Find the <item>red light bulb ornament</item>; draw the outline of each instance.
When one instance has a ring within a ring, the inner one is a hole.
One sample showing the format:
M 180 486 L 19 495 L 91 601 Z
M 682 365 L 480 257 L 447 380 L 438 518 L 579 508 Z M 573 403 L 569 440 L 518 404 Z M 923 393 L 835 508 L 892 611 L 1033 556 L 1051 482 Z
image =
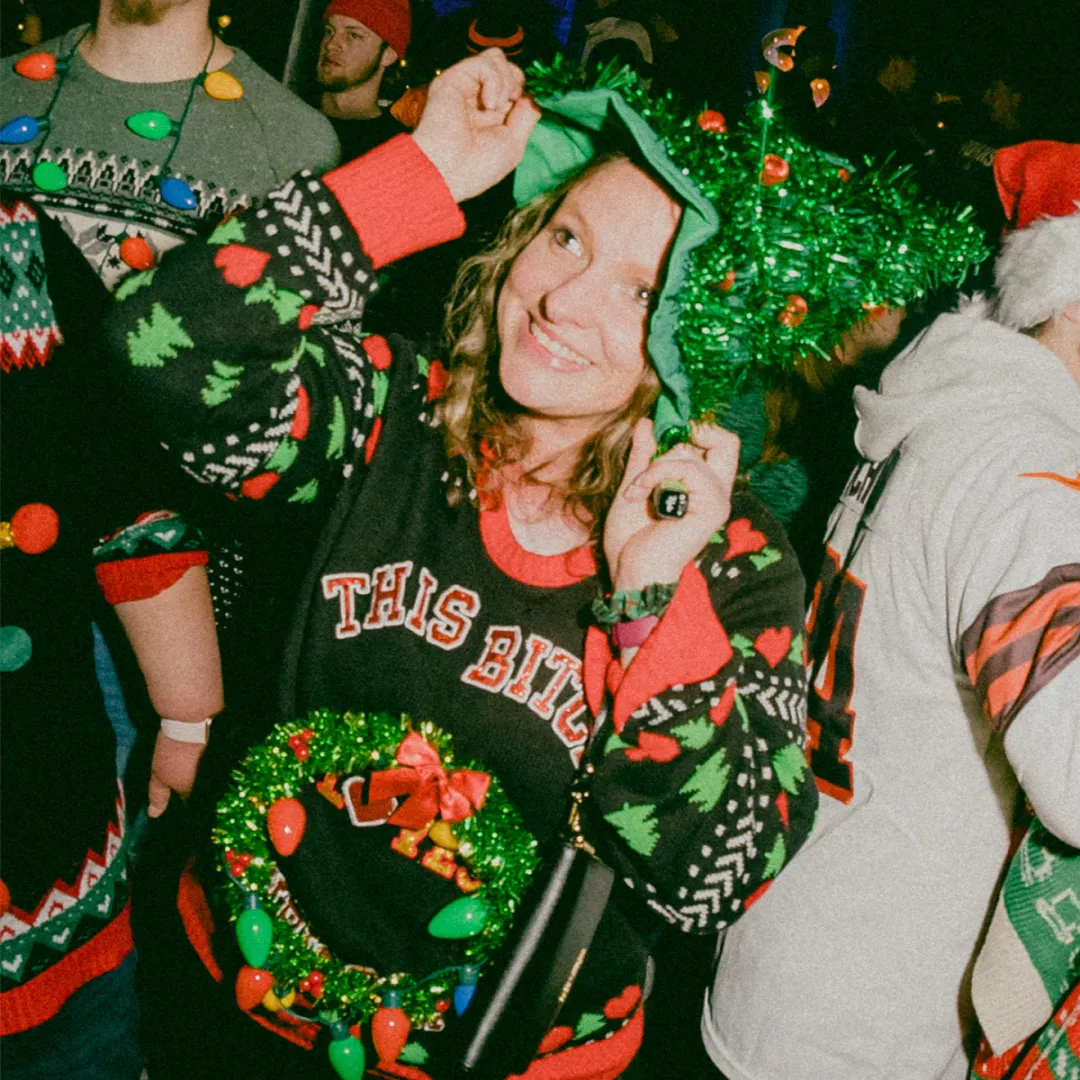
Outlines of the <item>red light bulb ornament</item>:
M 273 989 L 274 980 L 270 972 L 259 968 L 244 965 L 238 973 L 235 986 L 235 992 L 237 1003 L 243 1011 L 248 1012 L 255 1008 L 263 999 L 268 991 Z
M 261 968 L 268 959 L 272 943 L 272 922 L 266 911 L 262 909 L 258 897 L 250 892 L 245 898 L 245 909 L 237 919 L 236 930 L 239 947 L 247 963 L 255 968 Z
M 764 186 L 773 186 L 786 180 L 790 172 L 789 162 L 776 154 L 768 154 L 763 157 L 760 181 Z
M 384 993 L 382 1006 L 376 1011 L 371 1021 L 372 1038 L 380 1063 L 396 1061 L 408 1039 L 412 1024 L 400 1006 L 401 992 L 395 989 L 389 989 Z
M 329 1060 L 334 1070 L 342 1080 L 362 1080 L 365 1069 L 365 1053 L 363 1045 L 349 1030 L 348 1026 L 339 1019 L 330 1024 L 331 1041 L 329 1047 Z
M 58 70 L 66 70 L 68 64 L 63 61 L 58 62 L 53 54 L 46 52 L 38 52 L 26 56 L 15 63 L 14 69 L 17 74 L 32 81 L 46 81 L 52 78 Z
M 138 271 L 150 270 L 155 264 L 154 252 L 147 241 L 143 237 L 130 235 L 126 237 L 120 242 L 118 252 L 121 259 L 126 265 Z
M 294 853 L 302 840 L 306 825 L 306 812 L 302 804 L 295 798 L 279 798 L 272 804 L 267 814 L 267 827 L 270 839 L 278 853 L 286 857 Z

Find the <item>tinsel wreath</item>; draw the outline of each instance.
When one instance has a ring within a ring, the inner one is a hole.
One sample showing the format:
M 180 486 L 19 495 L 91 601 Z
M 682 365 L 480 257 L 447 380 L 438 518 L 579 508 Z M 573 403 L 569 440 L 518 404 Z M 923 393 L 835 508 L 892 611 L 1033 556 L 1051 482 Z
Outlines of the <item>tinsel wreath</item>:
M 540 104 L 578 90 L 605 89 L 617 92 L 652 127 L 675 164 L 715 206 L 720 222 L 718 233 L 688 254 L 684 280 L 677 297 L 679 315 L 675 336 L 690 385 L 688 418 L 716 419 L 736 430 L 761 408 L 762 395 L 777 377 L 792 370 L 798 357 L 816 354 L 827 359 L 847 329 L 884 307 L 906 306 L 942 284 L 961 284 L 968 270 L 988 256 L 989 248 L 970 207 L 948 208 L 921 194 L 911 166 L 866 161 L 861 166 L 807 144 L 789 129 L 767 93 L 749 104 L 743 117 L 729 126 L 722 114 L 708 108 L 690 109 L 670 91 L 650 96 L 631 69 L 608 65 L 590 83 L 572 62 L 561 56 L 551 64 L 534 63 L 528 71 L 528 89 Z M 743 455 L 752 483 L 780 514 L 797 506 L 806 487 L 801 469 L 755 462 Z M 687 438 L 685 428 L 662 432 L 662 446 Z M 760 431 L 750 439 L 760 447 Z
M 464 1011 L 481 966 L 505 938 L 513 913 L 539 860 L 536 843 L 496 778 L 488 776 L 477 762 L 458 760 L 451 736 L 432 723 L 389 714 L 316 710 L 301 720 L 278 725 L 265 741 L 251 749 L 233 775 L 231 787 L 219 803 L 212 839 L 221 855 L 221 894 L 237 926 L 237 935 L 247 963 L 237 980 L 237 998 L 244 1009 L 261 1005 L 273 1013 L 283 1008 L 296 1018 L 330 1025 L 332 1031 L 376 1017 L 390 1006 L 403 1012 L 408 1024 L 436 1025 L 453 992 L 455 1008 Z M 277 854 L 289 855 L 302 841 L 307 816 L 296 796 L 311 784 L 339 808 L 345 806 L 336 781 L 359 775 L 374 799 L 374 784 L 398 795 L 388 834 L 394 832 L 400 816 L 410 842 L 418 845 L 426 836 L 443 850 L 433 852 L 456 862 L 455 872 L 467 875 L 462 896 L 438 913 L 427 930 L 434 937 L 464 939 L 464 964 L 434 972 L 378 972 L 347 964 L 332 955 L 299 914 L 277 862 Z

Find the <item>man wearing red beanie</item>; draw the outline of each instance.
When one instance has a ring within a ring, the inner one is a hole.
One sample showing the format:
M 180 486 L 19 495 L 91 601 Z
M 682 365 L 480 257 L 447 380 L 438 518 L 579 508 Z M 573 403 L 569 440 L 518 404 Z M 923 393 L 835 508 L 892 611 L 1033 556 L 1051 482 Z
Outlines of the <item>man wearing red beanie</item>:
M 388 68 L 404 56 L 410 40 L 411 18 L 408 0 L 332 0 L 324 14 L 324 31 L 318 59 L 317 78 L 322 90 L 321 111 L 330 119 L 341 144 L 343 161 L 355 158 L 406 129 L 379 102 L 379 92 L 383 77 Z

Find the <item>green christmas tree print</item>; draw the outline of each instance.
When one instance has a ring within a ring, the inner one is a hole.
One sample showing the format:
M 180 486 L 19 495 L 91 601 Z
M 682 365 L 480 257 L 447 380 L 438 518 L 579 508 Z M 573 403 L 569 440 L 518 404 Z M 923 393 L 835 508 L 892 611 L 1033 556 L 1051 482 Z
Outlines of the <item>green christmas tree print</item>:
M 297 489 L 289 497 L 287 501 L 294 503 L 308 503 L 312 502 L 316 499 L 318 492 L 318 482 L 317 478 L 313 478 Z
M 686 795 L 698 808 L 704 814 L 712 811 L 723 794 L 731 772 L 731 766 L 726 763 L 726 748 L 721 748 L 702 763 L 680 789 L 680 793 Z
M 117 301 L 124 301 L 144 287 L 148 286 L 152 281 L 157 271 L 156 267 L 149 270 L 132 274 L 126 277 L 115 290 L 114 295 Z
M 240 377 L 244 370 L 243 366 L 229 365 L 215 359 L 212 363 L 212 371 L 206 375 L 206 384 L 201 391 L 201 397 L 206 407 L 215 407 L 225 403 L 231 399 L 232 393 L 240 384 Z
M 280 443 L 266 463 L 265 469 L 282 474 L 293 464 L 299 452 L 299 446 L 295 440 L 285 437 Z
M 796 743 L 790 743 L 772 756 L 773 768 L 782 787 L 791 794 L 797 792 L 807 768 L 807 763 L 804 751 Z
M 774 877 L 782 868 L 786 860 L 786 844 L 782 834 L 777 836 L 771 849 L 767 854 L 762 876 L 766 879 Z
M 582 1014 L 575 1028 L 574 1036 L 574 1040 L 586 1038 L 606 1026 L 606 1021 L 603 1015 L 598 1013 L 587 1013 Z
M 621 809 L 605 815 L 605 820 L 614 827 L 631 849 L 647 857 L 652 854 L 660 838 L 658 824 L 654 816 L 656 807 L 652 804 L 634 805 L 625 802 Z
M 148 319 L 139 318 L 134 330 L 128 333 L 126 341 L 128 358 L 133 366 L 151 368 L 162 368 L 166 361 L 176 357 L 180 348 L 193 349 L 194 343 L 184 330 L 180 318 L 172 316 L 161 304 L 154 302 Z
M 268 303 L 272 306 L 279 323 L 283 325 L 296 320 L 304 303 L 303 298 L 291 291 L 278 288 L 272 277 L 266 277 L 262 282 L 249 288 L 245 294 L 245 304 Z
M 326 459 L 340 458 L 344 456 L 344 449 L 346 433 L 344 410 L 341 400 L 334 396 L 333 415 L 329 427 L 330 439 L 326 454 Z
M 708 717 L 698 717 L 672 729 L 671 733 L 685 749 L 701 750 L 710 742 L 717 728 Z
M 207 243 L 211 245 L 220 246 L 232 243 L 243 243 L 246 239 L 244 223 L 237 217 L 230 217 L 218 225 L 208 239 Z

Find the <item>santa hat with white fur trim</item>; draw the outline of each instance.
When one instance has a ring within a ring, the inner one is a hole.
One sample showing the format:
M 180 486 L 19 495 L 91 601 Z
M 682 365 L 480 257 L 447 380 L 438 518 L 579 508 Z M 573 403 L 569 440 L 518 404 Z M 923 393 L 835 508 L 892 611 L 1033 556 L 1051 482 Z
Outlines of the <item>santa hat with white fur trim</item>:
M 998 293 L 993 316 L 998 323 L 1015 330 L 1027 330 L 1059 315 L 1071 303 L 1080 302 L 1080 144 L 1038 140 L 1003 148 L 994 157 L 994 173 L 1000 199 L 1012 230 L 1006 237 L 994 270 Z

